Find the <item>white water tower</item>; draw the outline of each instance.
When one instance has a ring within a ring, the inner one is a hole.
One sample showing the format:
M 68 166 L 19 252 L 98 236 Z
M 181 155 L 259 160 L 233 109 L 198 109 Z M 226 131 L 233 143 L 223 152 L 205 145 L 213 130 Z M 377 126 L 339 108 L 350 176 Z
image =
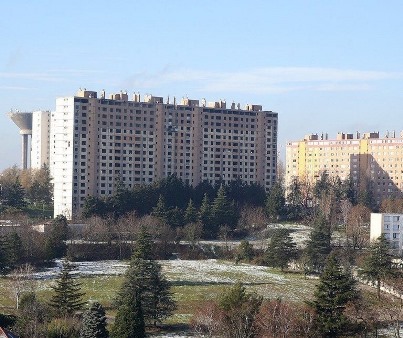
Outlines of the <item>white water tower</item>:
M 14 112 L 12 111 L 7 114 L 15 124 L 19 127 L 22 138 L 22 169 L 28 169 L 28 155 L 29 139 L 29 135 L 33 136 L 32 135 L 32 112 Z

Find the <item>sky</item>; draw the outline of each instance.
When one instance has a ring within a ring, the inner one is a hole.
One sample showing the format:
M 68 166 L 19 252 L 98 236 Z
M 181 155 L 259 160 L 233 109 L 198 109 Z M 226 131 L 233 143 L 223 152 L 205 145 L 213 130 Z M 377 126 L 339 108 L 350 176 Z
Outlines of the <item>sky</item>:
M 179 99 L 183 97 L 211 101 L 223 99 L 228 103 L 258 104 L 279 114 L 279 129 L 278 148 L 283 159 L 287 142 L 301 139 L 308 133 L 328 133 L 330 138 L 335 138 L 337 132 L 358 132 L 379 131 L 382 136 L 388 131 L 402 132 L 403 90 L 403 0 L 378 1 L 368 0 L 286 0 L 282 1 L 256 0 L 208 0 L 198 1 L 180 0 L 94 1 L 14 0 L 2 2 L 0 20 L 0 171 L 17 164 L 21 166 L 21 140 L 18 129 L 6 115 L 11 109 L 20 111 L 55 110 L 55 98 L 62 96 L 73 96 L 79 88 L 98 91 L 105 89 L 107 94 L 123 91 L 135 92 Z

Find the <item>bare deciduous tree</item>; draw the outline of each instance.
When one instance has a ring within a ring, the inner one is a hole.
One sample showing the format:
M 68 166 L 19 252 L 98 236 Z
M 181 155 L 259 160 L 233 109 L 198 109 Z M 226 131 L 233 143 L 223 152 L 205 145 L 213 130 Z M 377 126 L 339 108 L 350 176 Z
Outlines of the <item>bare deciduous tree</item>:
M 371 210 L 367 207 L 363 205 L 356 205 L 350 209 L 348 216 L 346 227 L 346 235 L 348 243 L 354 249 L 360 249 L 367 245 L 369 241 L 369 228 L 370 216 Z
M 17 311 L 19 308 L 20 300 L 21 296 L 25 293 L 34 293 L 36 286 L 36 281 L 32 278 L 33 268 L 30 264 L 25 264 L 20 266 L 16 269 L 11 272 L 8 279 L 9 283 L 9 289 L 12 295 L 15 300 L 15 304 Z

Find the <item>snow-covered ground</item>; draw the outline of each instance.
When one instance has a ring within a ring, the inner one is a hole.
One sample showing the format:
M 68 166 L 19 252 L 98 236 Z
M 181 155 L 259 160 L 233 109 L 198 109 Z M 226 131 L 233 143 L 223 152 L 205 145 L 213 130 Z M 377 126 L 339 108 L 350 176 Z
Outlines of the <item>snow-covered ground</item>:
M 264 282 L 271 280 L 277 283 L 286 283 L 287 279 L 282 275 L 271 273 L 269 268 L 260 266 L 245 264 L 235 264 L 229 261 L 221 261 L 213 259 L 207 260 L 164 260 L 160 261 L 164 272 L 170 281 L 197 282 L 232 283 L 244 280 L 244 281 L 257 283 Z M 73 268 L 72 273 L 82 276 L 120 275 L 124 274 L 128 267 L 128 262 L 113 260 L 110 261 L 78 262 L 73 263 Z M 53 279 L 60 273 L 62 264 L 61 260 L 56 260 L 53 267 L 47 268 L 43 271 L 36 272 L 32 275 L 36 279 Z
M 269 268 L 260 266 L 245 264 L 238 264 L 228 261 L 220 261 L 213 259 L 207 260 L 177 260 L 161 261 L 164 272 L 171 281 L 198 282 L 231 283 L 241 282 L 248 283 L 265 283 L 269 280 L 274 281 L 277 283 L 286 283 L 287 279 L 282 275 L 271 273 Z

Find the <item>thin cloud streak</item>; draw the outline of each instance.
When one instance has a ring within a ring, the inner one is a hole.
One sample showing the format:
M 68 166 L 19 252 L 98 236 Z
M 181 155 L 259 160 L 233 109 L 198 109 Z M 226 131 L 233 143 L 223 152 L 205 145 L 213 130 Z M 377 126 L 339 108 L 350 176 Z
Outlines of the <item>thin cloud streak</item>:
M 89 75 L 96 74 L 100 74 L 104 73 L 99 71 L 93 70 L 86 70 L 64 69 L 54 69 L 41 72 L 0 72 L 0 79 L 19 79 L 49 82 L 64 82 L 71 77 L 75 78 L 80 77 L 85 77 Z
M 373 82 L 391 79 L 403 79 L 403 74 L 399 73 L 376 71 L 346 70 L 331 68 L 287 67 L 277 67 L 273 68 L 261 68 L 248 71 L 232 72 L 207 72 L 187 69 L 171 70 L 165 69 L 158 73 L 141 72 L 133 75 L 124 81 L 125 85 L 129 87 L 136 87 L 151 88 L 167 84 L 182 83 L 190 83 L 201 91 L 217 92 L 222 91 L 234 91 L 268 93 L 281 93 L 293 91 L 309 90 L 318 91 L 358 91 L 369 90 L 373 88 Z

